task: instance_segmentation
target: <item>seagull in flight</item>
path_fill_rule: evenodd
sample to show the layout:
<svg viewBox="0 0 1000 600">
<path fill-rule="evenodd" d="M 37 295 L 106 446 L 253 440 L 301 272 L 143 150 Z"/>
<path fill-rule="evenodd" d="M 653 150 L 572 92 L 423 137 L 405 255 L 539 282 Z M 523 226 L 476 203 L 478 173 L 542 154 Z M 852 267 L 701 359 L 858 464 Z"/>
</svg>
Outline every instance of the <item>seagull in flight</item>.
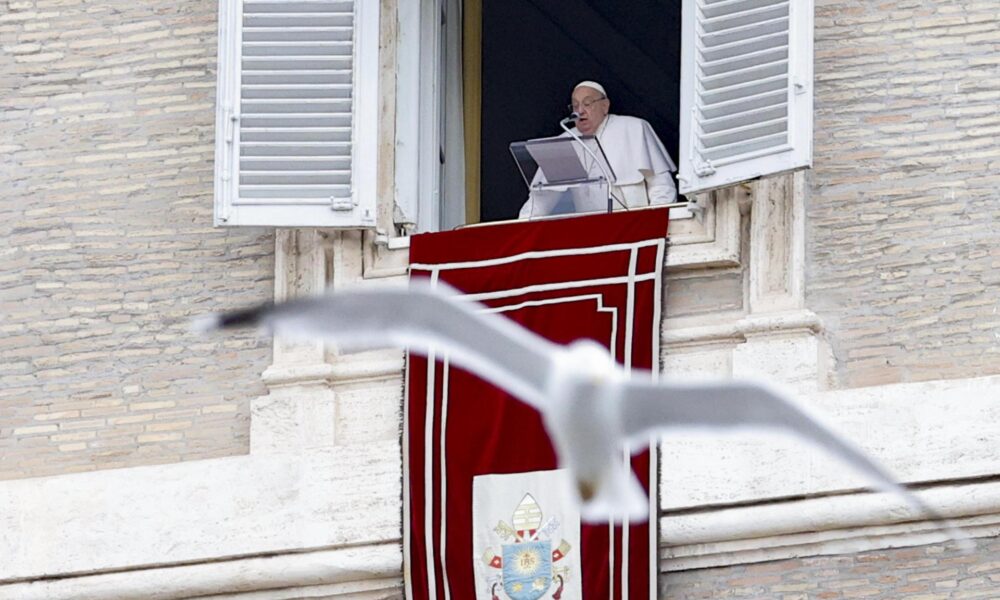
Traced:
<svg viewBox="0 0 1000 600">
<path fill-rule="evenodd" d="M 194 325 L 201 332 L 250 326 L 289 340 L 332 342 L 345 351 L 389 347 L 409 347 L 411 351 L 427 354 L 431 349 L 538 410 L 562 466 L 569 469 L 585 521 L 598 522 L 624 517 L 638 522 L 648 517 L 644 490 L 622 459 L 622 448 L 637 452 L 649 445 L 651 436 L 678 430 L 701 430 L 718 433 L 746 430 L 789 434 L 818 447 L 865 476 L 873 488 L 895 495 L 946 531 L 952 539 L 968 545 L 968 538 L 924 501 L 895 481 L 890 473 L 775 387 L 759 381 L 724 380 L 695 382 L 646 380 L 632 376 L 613 361 L 605 347 L 586 339 L 561 347 L 472 301 L 445 285 L 411 280 L 409 288 L 355 288 L 328 294 L 201 317 Z"/>
</svg>

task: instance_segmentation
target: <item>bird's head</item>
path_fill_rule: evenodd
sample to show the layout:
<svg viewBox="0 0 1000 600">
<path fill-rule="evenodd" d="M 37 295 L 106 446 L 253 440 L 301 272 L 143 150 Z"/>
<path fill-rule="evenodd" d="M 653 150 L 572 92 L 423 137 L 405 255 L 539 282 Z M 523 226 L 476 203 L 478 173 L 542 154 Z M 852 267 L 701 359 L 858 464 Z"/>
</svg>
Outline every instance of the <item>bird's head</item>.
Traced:
<svg viewBox="0 0 1000 600">
<path fill-rule="evenodd" d="M 582 339 L 573 342 L 568 347 L 568 367 L 573 370 L 574 374 L 586 380 L 593 385 L 599 385 L 610 382 L 620 376 L 621 370 L 605 347 L 590 339 Z"/>
</svg>

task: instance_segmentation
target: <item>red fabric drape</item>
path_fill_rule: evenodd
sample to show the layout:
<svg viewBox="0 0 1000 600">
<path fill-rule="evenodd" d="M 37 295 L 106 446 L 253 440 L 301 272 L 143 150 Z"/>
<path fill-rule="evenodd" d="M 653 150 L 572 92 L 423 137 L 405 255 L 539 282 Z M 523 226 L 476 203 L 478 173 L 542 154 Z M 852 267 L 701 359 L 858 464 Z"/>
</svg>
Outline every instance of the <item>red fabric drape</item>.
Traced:
<svg viewBox="0 0 1000 600">
<path fill-rule="evenodd" d="M 661 278 L 667 225 L 667 208 L 532 222 L 512 223 L 415 236 L 411 243 L 411 278 L 435 277 L 468 294 L 490 294 L 480 301 L 491 307 L 505 307 L 504 315 L 560 344 L 587 337 L 610 347 L 618 361 L 635 369 L 650 369 L 657 365 Z M 472 542 L 472 480 L 475 475 L 532 471 L 556 468 L 556 457 L 536 411 L 462 370 L 450 366 L 447 371 L 448 399 L 443 398 L 446 371 L 440 360 L 431 369 L 425 357 L 411 354 L 408 360 L 404 467 L 408 498 L 405 509 L 408 538 L 404 549 L 411 600 L 444 599 L 446 585 L 451 599 L 476 599 Z M 626 533 L 620 525 L 611 536 L 608 525 L 582 525 L 580 565 L 584 599 L 623 599 L 622 592 L 627 586 L 629 599 L 655 598 L 655 542 L 651 553 L 650 523 L 655 526 L 656 514 L 646 523 L 630 523 Z M 649 452 L 633 457 L 632 467 L 645 486 L 654 485 Z M 623 538 L 627 535 L 627 564 L 623 564 Z M 433 378 L 432 394 L 428 394 L 428 381 Z M 443 526 L 445 549 L 441 548 Z"/>
</svg>

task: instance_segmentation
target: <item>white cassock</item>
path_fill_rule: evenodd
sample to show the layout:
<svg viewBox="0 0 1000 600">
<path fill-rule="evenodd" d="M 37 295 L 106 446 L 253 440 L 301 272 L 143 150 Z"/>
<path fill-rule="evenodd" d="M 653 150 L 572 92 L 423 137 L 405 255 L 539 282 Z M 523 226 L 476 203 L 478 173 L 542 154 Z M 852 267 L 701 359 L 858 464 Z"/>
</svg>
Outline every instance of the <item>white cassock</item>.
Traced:
<svg viewBox="0 0 1000 600">
<path fill-rule="evenodd" d="M 614 173 L 615 183 L 610 189 L 615 209 L 621 209 L 623 204 L 630 208 L 669 203 L 676 199 L 676 189 L 672 175 L 676 167 L 662 143 L 648 122 L 638 117 L 608 114 L 598 129 L 596 135 Z M 540 201 L 537 205 L 533 193 L 519 211 L 519 218 L 523 219 L 551 214 L 553 208 Z M 576 205 L 575 212 L 586 212 L 607 210 L 606 199 L 598 202 L 587 202 L 585 206 Z M 585 156 L 585 165 L 593 160 Z M 592 169 L 597 169 L 596 165 L 588 165 Z M 564 132 L 561 137 L 569 136 Z M 575 127 L 573 132 L 579 134 Z"/>
</svg>

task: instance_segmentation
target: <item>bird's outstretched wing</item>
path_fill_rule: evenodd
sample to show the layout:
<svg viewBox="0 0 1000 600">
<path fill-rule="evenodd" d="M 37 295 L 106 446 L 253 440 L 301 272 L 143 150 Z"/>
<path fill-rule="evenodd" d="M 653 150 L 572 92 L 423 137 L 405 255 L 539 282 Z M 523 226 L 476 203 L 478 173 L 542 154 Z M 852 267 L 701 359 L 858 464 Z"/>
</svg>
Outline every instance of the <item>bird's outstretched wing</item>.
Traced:
<svg viewBox="0 0 1000 600">
<path fill-rule="evenodd" d="M 432 349 L 440 356 L 447 354 L 450 361 L 537 407 L 544 406 L 548 378 L 554 367 L 554 355 L 562 350 L 558 346 L 501 316 L 485 312 L 483 306 L 460 298 L 452 289 L 440 284 L 434 289 L 421 281 L 412 281 L 409 288 L 352 288 L 322 296 L 299 299 L 214 315 L 198 322 L 195 327 L 202 330 L 242 327 L 257 327 L 284 338 L 308 341 L 330 341 L 345 349 L 405 346 L 423 354 Z"/>
<path fill-rule="evenodd" d="M 620 397 L 623 435 L 639 444 L 648 440 L 650 433 L 682 429 L 687 431 L 698 430 L 721 432 L 743 429 L 782 432 L 819 447 L 866 477 L 874 488 L 893 494 L 936 523 L 953 539 L 967 547 L 972 543 L 965 534 L 917 496 L 898 483 L 891 474 L 848 440 L 836 433 L 818 418 L 805 410 L 779 389 L 761 382 L 733 381 L 679 382 L 656 383 L 636 381 L 624 382 Z"/>
</svg>

